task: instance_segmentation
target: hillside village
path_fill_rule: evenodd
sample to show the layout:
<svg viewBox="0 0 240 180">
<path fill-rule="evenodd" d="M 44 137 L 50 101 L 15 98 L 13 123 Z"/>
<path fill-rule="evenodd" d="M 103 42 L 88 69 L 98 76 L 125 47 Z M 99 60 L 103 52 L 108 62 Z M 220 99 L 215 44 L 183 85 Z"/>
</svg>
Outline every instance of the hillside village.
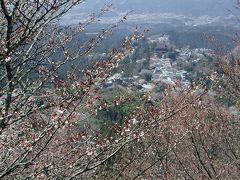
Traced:
<svg viewBox="0 0 240 180">
<path fill-rule="evenodd" d="M 109 77 L 102 87 L 112 89 L 117 87 L 124 89 L 137 89 L 141 92 L 145 92 L 152 91 L 154 88 L 159 87 L 174 86 L 178 85 L 179 88 L 184 88 L 190 84 L 190 79 L 191 73 L 178 65 L 181 64 L 197 64 L 197 63 L 205 60 L 212 55 L 211 49 L 202 48 L 190 49 L 190 47 L 186 47 L 179 49 L 175 48 L 170 41 L 170 37 L 167 35 L 160 35 L 156 36 L 148 37 L 147 41 L 150 45 L 150 46 L 154 47 L 151 53 L 149 61 L 149 67 L 143 68 L 135 75 L 131 77 L 124 77 L 123 73 L 116 73 Z M 136 64 L 141 64 L 148 60 L 145 58 L 136 60 Z M 134 52 L 138 47 L 136 46 Z"/>
</svg>

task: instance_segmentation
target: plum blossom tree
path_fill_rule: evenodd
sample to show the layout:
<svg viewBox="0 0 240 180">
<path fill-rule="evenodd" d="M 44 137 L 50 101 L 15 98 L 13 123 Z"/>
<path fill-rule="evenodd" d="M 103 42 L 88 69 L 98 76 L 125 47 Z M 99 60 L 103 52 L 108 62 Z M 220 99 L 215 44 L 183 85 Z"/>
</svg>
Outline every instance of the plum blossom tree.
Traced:
<svg viewBox="0 0 240 180">
<path fill-rule="evenodd" d="M 103 29 L 94 37 L 85 42 L 78 44 L 76 49 L 71 49 L 70 45 L 72 41 L 78 34 L 83 32 L 85 27 L 101 17 L 110 9 L 111 5 L 104 5 L 98 14 L 92 14 L 84 21 L 73 27 L 62 27 L 58 25 L 58 20 L 73 7 L 84 2 L 84 0 L 36 0 L 32 1 L 22 0 L 1 0 L 0 19 L 1 30 L 0 35 L 0 70 L 1 74 L 0 81 L 1 91 L 0 122 L 0 178 L 6 179 L 31 178 L 60 178 L 67 177 L 71 179 L 84 173 L 95 169 L 120 149 L 124 145 L 125 141 L 118 144 L 110 145 L 109 140 L 98 137 L 94 137 L 87 132 L 84 122 L 94 111 L 89 110 L 99 98 L 96 92 L 98 85 L 108 77 L 121 59 L 132 50 L 131 43 L 143 36 L 136 31 L 122 41 L 122 46 L 117 49 L 109 50 L 104 60 L 97 62 L 90 68 L 83 72 L 85 76 L 79 77 L 75 75 L 76 68 L 69 73 L 67 81 L 58 78 L 59 69 L 64 65 L 77 61 L 81 62 L 82 57 L 88 54 L 106 37 L 112 34 L 113 30 L 121 23 L 125 21 L 125 15 L 115 23 Z M 55 54 L 60 54 L 61 58 Z"/>
</svg>

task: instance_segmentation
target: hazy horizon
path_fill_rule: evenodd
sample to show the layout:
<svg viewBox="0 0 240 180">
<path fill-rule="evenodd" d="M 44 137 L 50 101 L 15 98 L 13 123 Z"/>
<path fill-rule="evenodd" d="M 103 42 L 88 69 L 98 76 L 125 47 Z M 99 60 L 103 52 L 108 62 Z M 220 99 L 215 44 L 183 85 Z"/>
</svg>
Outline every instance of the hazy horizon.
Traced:
<svg viewBox="0 0 240 180">
<path fill-rule="evenodd" d="M 171 12 L 183 14 L 188 15 L 201 15 L 205 14 L 210 15 L 225 15 L 229 13 L 228 10 L 233 10 L 236 3 L 236 1 L 234 0 L 167 0 L 169 1 L 163 0 L 147 0 L 149 1 L 143 0 L 120 0 L 122 1 L 116 0 L 87 0 L 84 5 L 82 5 L 83 8 L 91 10 L 94 10 L 99 8 L 106 3 L 112 3 L 115 8 L 115 10 L 119 11 L 123 11 L 132 10 L 137 13 L 148 13 L 157 12 L 161 13 L 166 12 Z"/>
<path fill-rule="evenodd" d="M 222 25 L 227 24 L 233 20 L 238 12 L 235 8 L 236 4 L 235 0 L 180 0 L 167 0 L 169 1 L 161 0 L 130 0 L 132 1 L 124 0 L 120 1 L 116 0 L 86 0 L 86 2 L 76 7 L 69 12 L 68 15 L 63 18 L 63 24 L 68 25 L 77 23 L 81 20 L 85 18 L 91 13 L 96 13 L 100 11 L 100 8 L 104 6 L 104 4 L 113 4 L 113 9 L 108 13 L 104 16 L 104 20 L 99 23 L 113 23 L 116 18 L 120 16 L 125 12 L 132 11 L 128 22 L 140 24 L 143 23 L 157 23 L 172 24 L 176 23 L 184 24 L 188 26 L 195 26 L 208 24 L 220 24 Z"/>
</svg>

